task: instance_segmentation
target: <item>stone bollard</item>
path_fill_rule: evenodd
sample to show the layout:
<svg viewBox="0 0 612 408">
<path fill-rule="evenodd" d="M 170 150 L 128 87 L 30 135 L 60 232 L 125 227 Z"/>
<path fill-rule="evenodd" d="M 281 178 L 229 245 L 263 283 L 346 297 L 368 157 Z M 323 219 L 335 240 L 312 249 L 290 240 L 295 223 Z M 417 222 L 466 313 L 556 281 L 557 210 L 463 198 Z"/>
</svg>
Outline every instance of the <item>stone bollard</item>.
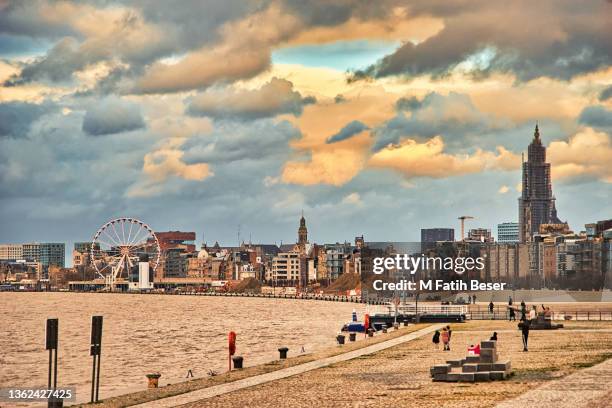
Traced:
<svg viewBox="0 0 612 408">
<path fill-rule="evenodd" d="M 400 325 L 398 324 L 400 323 L 395 322 L 393 325 L 394 329 L 397 330 L 398 330 Z"/>
<path fill-rule="evenodd" d="M 278 350 L 280 354 L 280 359 L 286 359 L 287 357 L 287 353 L 289 349 L 286 347 L 282 347 L 278 349 Z"/>
<path fill-rule="evenodd" d="M 243 367 L 243 357 L 241 356 L 234 356 L 232 358 L 234 369 L 242 369 Z"/>
<path fill-rule="evenodd" d="M 356 334 L 355 332 L 351 332 L 350 334 L 349 332 L 349 341 L 353 342 L 356 341 Z"/>
<path fill-rule="evenodd" d="M 342 345 L 345 344 L 345 336 L 341 334 L 339 334 L 336 339 L 337 339 L 338 344 Z"/>
<path fill-rule="evenodd" d="M 161 376 L 161 374 L 159 373 L 153 373 L 151 374 L 147 374 L 146 376 L 148 380 L 148 388 L 150 389 L 154 388 L 158 388 L 159 384 L 159 379 Z"/>
<path fill-rule="evenodd" d="M 374 331 L 372 328 L 369 328 L 367 331 L 368 338 L 369 337 L 373 337 Z"/>
<path fill-rule="evenodd" d="M 405 321 L 403 322 L 405 327 L 408 326 L 409 322 L 407 320 L 403 320 Z"/>
<path fill-rule="evenodd" d="M 383 327 L 382 331 L 383 333 L 387 333 L 387 327 Z"/>
</svg>

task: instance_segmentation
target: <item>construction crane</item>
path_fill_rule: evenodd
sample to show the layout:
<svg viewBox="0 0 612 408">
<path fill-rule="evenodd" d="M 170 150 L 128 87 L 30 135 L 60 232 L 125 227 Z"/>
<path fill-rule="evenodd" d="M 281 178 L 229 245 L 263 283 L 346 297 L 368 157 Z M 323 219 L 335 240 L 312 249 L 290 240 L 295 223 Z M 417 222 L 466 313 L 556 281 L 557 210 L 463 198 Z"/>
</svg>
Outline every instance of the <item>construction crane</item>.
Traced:
<svg viewBox="0 0 612 408">
<path fill-rule="evenodd" d="M 465 220 L 468 219 L 474 219 L 474 217 L 472 216 L 464 215 L 457 218 L 460 220 L 461 220 L 461 241 L 465 240 L 464 239 L 464 232 Z"/>
</svg>

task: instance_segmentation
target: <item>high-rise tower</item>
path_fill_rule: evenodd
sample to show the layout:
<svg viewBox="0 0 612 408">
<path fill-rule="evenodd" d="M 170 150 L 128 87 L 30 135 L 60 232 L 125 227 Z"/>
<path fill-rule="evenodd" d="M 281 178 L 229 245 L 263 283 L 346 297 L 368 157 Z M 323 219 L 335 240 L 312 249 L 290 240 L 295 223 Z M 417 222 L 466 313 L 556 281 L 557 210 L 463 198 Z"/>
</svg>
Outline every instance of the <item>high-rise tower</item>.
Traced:
<svg viewBox="0 0 612 408">
<path fill-rule="evenodd" d="M 306 222 L 303 214 L 302 212 L 302 216 L 300 220 L 300 225 L 298 231 L 298 243 L 299 245 L 303 245 L 307 243 L 308 242 L 307 235 L 307 231 Z"/>
<path fill-rule="evenodd" d="M 530 242 L 533 235 L 539 232 L 540 225 L 545 224 L 562 224 L 563 222 L 558 219 L 555 204 L 555 199 L 552 192 L 550 164 L 546 162 L 546 148 L 542 145 L 538 125 L 536 125 L 533 139 L 528 148 L 528 157 L 526 163 L 523 159 L 522 168 L 522 194 L 519 200 L 519 238 L 521 242 Z"/>
</svg>

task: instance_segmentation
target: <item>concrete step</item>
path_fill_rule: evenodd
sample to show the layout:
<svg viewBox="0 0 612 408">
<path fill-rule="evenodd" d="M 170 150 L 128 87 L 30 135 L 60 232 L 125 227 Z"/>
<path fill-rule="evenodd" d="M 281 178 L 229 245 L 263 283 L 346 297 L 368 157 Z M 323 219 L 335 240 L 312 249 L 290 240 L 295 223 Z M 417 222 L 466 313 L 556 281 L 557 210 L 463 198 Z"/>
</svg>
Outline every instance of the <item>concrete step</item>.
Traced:
<svg viewBox="0 0 612 408">
<path fill-rule="evenodd" d="M 462 359 L 460 360 L 447 360 L 446 363 L 450 365 L 452 367 L 461 367 L 465 362 L 466 361 Z"/>
</svg>

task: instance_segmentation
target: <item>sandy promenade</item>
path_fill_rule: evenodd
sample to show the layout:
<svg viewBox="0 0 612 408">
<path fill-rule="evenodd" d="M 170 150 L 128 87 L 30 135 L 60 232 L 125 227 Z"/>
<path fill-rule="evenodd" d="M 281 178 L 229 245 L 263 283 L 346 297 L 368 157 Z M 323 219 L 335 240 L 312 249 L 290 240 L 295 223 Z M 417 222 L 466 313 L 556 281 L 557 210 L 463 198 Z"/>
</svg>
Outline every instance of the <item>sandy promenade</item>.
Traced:
<svg viewBox="0 0 612 408">
<path fill-rule="evenodd" d="M 569 323 L 568 328 L 562 331 L 532 331 L 529 353 L 522 352 L 520 334 L 514 323 L 500 322 L 472 322 L 454 325 L 452 350 L 448 352 L 433 350 L 429 336 L 422 338 L 367 356 L 288 378 L 204 400 L 188 405 L 192 407 L 231 407 L 235 406 L 266 407 L 292 406 L 299 407 L 360 407 L 364 406 L 439 407 L 492 407 L 502 401 L 513 398 L 549 381 L 559 378 L 612 357 L 612 324 L 587 322 Z M 489 336 L 492 330 L 498 331 L 499 339 L 498 347 L 501 359 L 511 359 L 515 375 L 508 381 L 470 384 L 462 383 L 433 383 L 429 376 L 429 366 L 463 356 L 468 345 Z"/>
<path fill-rule="evenodd" d="M 532 331 L 530 337 L 530 352 L 523 353 L 520 334 L 515 322 L 498 321 L 473 321 L 453 325 L 452 348 L 450 352 L 435 349 L 431 343 L 431 334 L 380 351 L 305 372 L 263 383 L 254 381 L 246 388 L 230 386 L 231 382 L 244 381 L 253 377 L 351 352 L 369 345 L 408 335 L 429 326 L 424 324 L 406 327 L 364 341 L 333 347 L 317 353 L 292 357 L 284 361 L 277 361 L 211 377 L 108 399 L 96 406 L 111 407 L 131 406 L 190 392 L 201 389 L 202 399 L 186 398 L 173 401 L 188 403 L 188 407 L 277 407 L 281 406 L 324 407 L 398 406 L 403 407 L 493 407 L 504 401 L 511 401 L 525 394 L 533 398 L 533 389 L 548 384 L 555 390 L 555 381 L 612 358 L 612 322 L 565 321 L 566 328 L 556 331 Z M 464 356 L 468 345 L 488 338 L 493 331 L 498 331 L 500 360 L 511 359 L 514 376 L 504 382 L 476 383 L 432 383 L 428 369 L 433 365 Z M 227 393 L 215 392 L 210 388 L 218 387 L 227 388 Z M 582 393 L 578 392 L 571 397 L 580 401 Z M 571 408 L 581 407 L 577 402 Z"/>
<path fill-rule="evenodd" d="M 222 373 L 213 377 L 209 377 L 176 383 L 151 390 L 144 390 L 119 396 L 107 398 L 99 402 L 96 407 L 112 408 L 130 406 L 190 392 L 208 387 L 212 387 L 276 371 L 282 369 L 331 357 L 361 349 L 361 348 L 407 335 L 430 326 L 426 324 L 401 327 L 397 331 L 393 330 L 386 334 L 366 339 L 360 335 L 357 342 L 352 343 L 347 341 L 345 345 L 332 347 L 313 353 L 296 355 L 296 351 L 290 350 L 288 360 L 277 360 L 264 364 L 246 367 L 245 369 Z"/>
</svg>

